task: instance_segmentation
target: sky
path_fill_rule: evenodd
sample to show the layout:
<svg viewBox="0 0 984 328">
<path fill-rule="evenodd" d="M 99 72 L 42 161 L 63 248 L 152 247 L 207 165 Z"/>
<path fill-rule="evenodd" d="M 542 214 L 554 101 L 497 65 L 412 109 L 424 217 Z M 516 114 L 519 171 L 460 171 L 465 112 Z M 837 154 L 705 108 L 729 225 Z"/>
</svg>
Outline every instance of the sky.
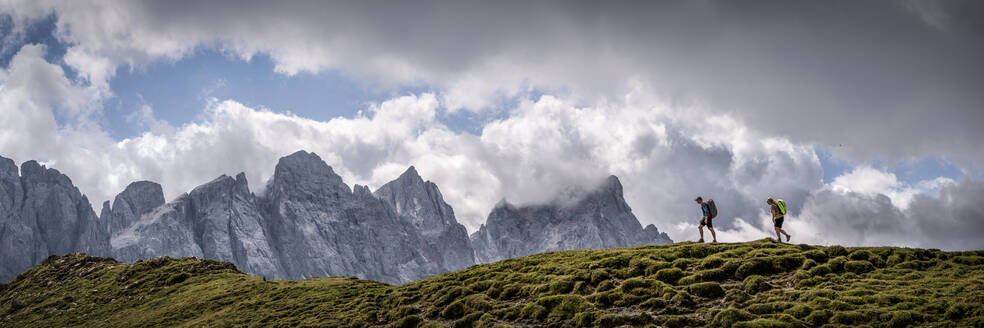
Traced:
<svg viewBox="0 0 984 328">
<path fill-rule="evenodd" d="M 785 226 L 795 241 L 820 244 L 913 246 L 956 250 L 984 248 L 984 128 L 984 61 L 984 4 L 977 1 L 746 1 L 589 2 L 585 1 L 488 2 L 452 1 L 391 2 L 127 1 L 0 1 L 0 155 L 21 162 L 35 159 L 68 175 L 97 209 L 135 180 L 161 182 L 169 201 L 222 174 L 246 173 L 252 192 L 262 194 L 278 158 L 302 149 L 319 154 L 348 183 L 378 188 L 411 166 L 438 185 L 462 224 L 473 233 L 501 199 L 516 204 L 544 204 L 570 186 L 591 186 L 612 173 L 621 179 L 627 201 L 642 224 L 653 224 L 676 240 L 696 240 L 697 196 L 714 199 L 721 212 L 715 223 L 721 241 L 751 240 L 773 235 L 765 198 L 784 198 L 791 211 Z"/>
</svg>

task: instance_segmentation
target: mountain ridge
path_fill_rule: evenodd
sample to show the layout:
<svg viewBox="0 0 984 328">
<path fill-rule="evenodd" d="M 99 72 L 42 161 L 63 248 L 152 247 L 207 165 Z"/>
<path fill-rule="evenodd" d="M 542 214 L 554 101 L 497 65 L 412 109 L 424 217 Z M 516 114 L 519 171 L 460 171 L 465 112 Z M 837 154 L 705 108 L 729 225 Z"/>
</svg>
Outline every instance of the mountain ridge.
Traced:
<svg viewBox="0 0 984 328">
<path fill-rule="evenodd" d="M 270 278 L 300 279 L 318 276 L 349 275 L 392 283 L 403 283 L 489 261 L 478 254 L 489 254 L 488 243 L 475 243 L 455 217 L 453 208 L 445 202 L 437 185 L 422 178 L 413 166 L 375 191 L 357 184 L 350 187 L 316 154 L 301 150 L 280 158 L 261 195 L 252 194 L 244 172 L 232 176 L 223 174 L 166 203 L 161 184 L 149 181 L 133 181 L 111 201 L 104 202 L 99 216 L 67 176 L 33 161 L 24 162 L 19 174 L 12 160 L 0 158 L 0 241 L 11 245 L 0 252 L 0 280 L 5 281 L 49 255 L 81 251 L 129 262 L 160 256 L 184 257 L 189 256 L 229 262 L 246 272 Z M 654 226 L 642 228 L 621 195 L 621 185 L 616 177 L 610 176 L 606 185 L 610 199 L 585 205 L 589 209 L 616 208 L 630 223 L 615 225 L 583 216 L 563 228 L 582 226 L 596 235 L 633 235 L 614 242 L 578 243 L 530 246 L 522 252 L 505 253 L 493 260 L 559 249 L 599 248 L 669 242 Z M 577 205 L 591 190 L 574 189 L 558 196 L 567 198 L 567 203 L 550 205 L 560 209 Z M 544 238 L 555 238 L 566 231 L 544 232 L 516 242 L 533 244 Z M 51 208 L 62 210 L 55 213 L 39 212 Z"/>
</svg>

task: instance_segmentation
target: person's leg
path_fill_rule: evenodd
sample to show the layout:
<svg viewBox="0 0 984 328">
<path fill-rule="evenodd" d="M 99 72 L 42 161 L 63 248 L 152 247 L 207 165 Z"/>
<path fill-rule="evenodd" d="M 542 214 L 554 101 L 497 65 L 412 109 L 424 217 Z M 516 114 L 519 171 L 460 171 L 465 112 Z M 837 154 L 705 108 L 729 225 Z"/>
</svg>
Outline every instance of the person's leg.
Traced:
<svg viewBox="0 0 984 328">
<path fill-rule="evenodd" d="M 703 234 L 704 236 L 703 228 L 703 224 L 702 224 L 698 226 L 700 237 L 699 241 L 702 242 L 703 242 Z"/>
<path fill-rule="evenodd" d="M 716 242 L 716 233 L 713 227 L 712 226 L 708 226 L 708 228 L 712 235 L 713 241 L 714 242 Z"/>
<path fill-rule="evenodd" d="M 781 217 L 776 220 L 775 225 L 776 230 L 777 234 L 777 240 L 778 238 L 781 242 L 781 238 L 780 233 L 785 234 L 787 238 L 787 242 L 788 242 L 790 238 L 789 234 L 782 229 L 783 223 L 784 223 L 784 219 L 785 218 Z"/>
</svg>

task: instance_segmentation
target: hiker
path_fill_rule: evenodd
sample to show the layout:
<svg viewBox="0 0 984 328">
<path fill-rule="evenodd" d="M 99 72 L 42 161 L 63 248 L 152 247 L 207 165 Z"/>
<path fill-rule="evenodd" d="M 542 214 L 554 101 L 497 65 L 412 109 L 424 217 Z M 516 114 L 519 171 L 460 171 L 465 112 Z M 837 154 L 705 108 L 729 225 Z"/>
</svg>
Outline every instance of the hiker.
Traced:
<svg viewBox="0 0 984 328">
<path fill-rule="evenodd" d="M 713 238 L 712 242 L 716 244 L 716 233 L 713 227 L 712 220 L 716 215 L 716 209 L 712 210 L 712 205 L 703 202 L 702 197 L 697 197 L 696 201 L 701 208 L 702 213 L 702 217 L 699 222 L 699 227 L 698 227 L 700 235 L 699 243 L 704 243 L 704 234 L 703 227 L 706 225 L 708 229 L 711 233 Z M 713 199 L 708 202 L 713 204 Z"/>
<path fill-rule="evenodd" d="M 777 236 L 777 240 L 782 243 L 780 234 L 786 234 L 787 244 L 790 240 L 790 236 L 782 227 L 786 210 L 784 201 L 780 199 L 779 202 L 774 201 L 770 196 L 766 201 L 770 206 L 776 234 Z"/>
</svg>

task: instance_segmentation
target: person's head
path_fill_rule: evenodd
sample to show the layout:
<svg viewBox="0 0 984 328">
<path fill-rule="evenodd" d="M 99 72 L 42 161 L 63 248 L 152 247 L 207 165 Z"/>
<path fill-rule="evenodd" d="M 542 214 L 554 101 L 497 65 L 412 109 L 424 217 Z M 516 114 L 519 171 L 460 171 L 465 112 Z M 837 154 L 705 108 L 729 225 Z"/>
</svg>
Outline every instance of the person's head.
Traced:
<svg viewBox="0 0 984 328">
<path fill-rule="evenodd" d="M 702 204 L 703 200 L 702 202 L 702 197 L 700 197 L 698 196 L 695 200 L 698 204 Z"/>
<path fill-rule="evenodd" d="M 775 203 L 773 199 L 771 197 L 766 200 L 767 204 L 772 205 Z"/>
</svg>

